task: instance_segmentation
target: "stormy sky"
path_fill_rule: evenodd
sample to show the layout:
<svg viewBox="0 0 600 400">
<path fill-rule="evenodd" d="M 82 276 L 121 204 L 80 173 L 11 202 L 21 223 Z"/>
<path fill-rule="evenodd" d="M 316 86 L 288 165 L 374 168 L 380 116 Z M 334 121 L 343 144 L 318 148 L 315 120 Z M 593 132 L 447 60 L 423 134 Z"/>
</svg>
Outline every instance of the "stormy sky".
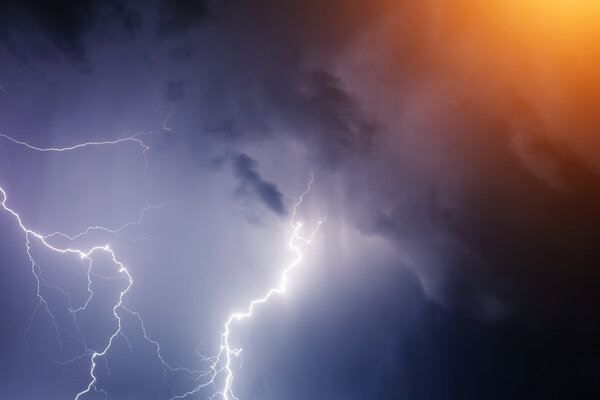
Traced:
<svg viewBox="0 0 600 400">
<path fill-rule="evenodd" d="M 25 227 L 46 236 L 58 231 L 70 236 L 101 226 L 75 238 L 53 235 L 53 246 L 86 248 L 109 245 L 131 274 L 133 285 L 116 311 L 123 325 L 108 351 L 96 359 L 94 384 L 80 399 L 208 399 L 223 386 L 222 374 L 212 385 L 196 390 L 219 348 L 226 319 L 277 284 L 280 272 L 295 259 L 288 245 L 294 206 L 314 173 L 314 183 L 297 212 L 307 234 L 319 220 L 326 218 L 310 245 L 300 244 L 303 260 L 290 276 L 287 292 L 263 305 L 252 318 L 232 325 L 232 342 L 243 351 L 233 364 L 235 396 L 243 399 L 596 399 L 600 393 L 600 271 L 600 146 L 599 7 L 594 2 L 435 0 L 413 1 L 187 0 L 174 1 L 24 0 L 0 4 L 0 186 L 6 194 L 0 213 L 0 323 L 0 399 L 73 399 L 90 384 L 91 353 L 103 350 L 118 326 L 112 309 L 127 284 L 106 253 L 94 256 L 91 270 L 81 258 L 50 251 L 39 239 L 28 240 L 10 209 L 19 214 Z M 47 151 L 91 142 L 111 142 L 63 151 Z"/>
</svg>

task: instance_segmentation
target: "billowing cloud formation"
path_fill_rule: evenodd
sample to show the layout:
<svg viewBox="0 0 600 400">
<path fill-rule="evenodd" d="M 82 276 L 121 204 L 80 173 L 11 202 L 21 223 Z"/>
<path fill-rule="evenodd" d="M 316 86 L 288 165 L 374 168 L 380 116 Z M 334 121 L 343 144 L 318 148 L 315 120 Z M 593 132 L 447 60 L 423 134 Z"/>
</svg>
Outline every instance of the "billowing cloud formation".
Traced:
<svg viewBox="0 0 600 400">
<path fill-rule="evenodd" d="M 43 1 L 27 0 L 20 2 L 7 2 L 2 7 L 0 38 L 5 46 L 9 48 L 25 62 L 34 62 L 42 58 L 48 58 L 55 61 L 60 57 L 56 50 L 66 53 L 68 57 L 76 61 L 85 63 L 87 59 L 86 49 L 88 34 L 100 32 L 102 35 L 110 37 L 110 31 L 116 26 L 130 32 L 136 28 L 140 22 L 136 13 L 117 2 L 103 2 L 92 0 L 75 1 L 71 0 L 62 0 L 50 4 Z M 35 32 L 40 35 L 28 49 L 23 46 L 28 40 L 25 36 L 31 32 Z M 51 46 L 44 43 L 46 38 Z"/>
<path fill-rule="evenodd" d="M 476 5 L 466 2 L 426 2 L 417 6 L 390 5 L 378 26 L 362 28 L 362 37 L 340 55 L 335 68 L 351 88 L 363 88 L 363 104 L 387 126 L 379 138 L 378 157 L 387 159 L 364 176 L 381 176 L 371 192 L 385 212 L 374 212 L 363 221 L 366 231 L 382 234 L 406 245 L 429 293 L 447 304 L 463 304 L 489 316 L 510 313 L 534 315 L 572 315 L 575 309 L 587 316 L 599 305 L 594 293 L 600 279 L 591 261 L 598 257 L 592 243 L 598 235 L 599 170 L 594 150 L 598 142 L 598 125 L 593 118 L 600 101 L 592 61 L 599 48 L 593 16 L 597 15 L 597 7 L 563 10 L 564 6 L 529 1 L 516 7 L 499 1 Z M 553 22 L 539 22 L 541 15 Z"/>
<path fill-rule="evenodd" d="M 598 45 L 593 39 L 594 27 L 588 31 L 569 25 L 570 13 L 561 18 L 531 1 L 517 9 L 498 1 L 475 6 L 470 2 L 377 2 L 349 7 L 342 2 L 307 8 L 300 2 L 274 2 L 233 3 L 220 17 L 221 29 L 237 40 L 225 40 L 217 51 L 230 61 L 227 72 L 213 71 L 219 88 L 216 100 L 229 102 L 243 92 L 243 99 L 230 107 L 221 105 L 218 119 L 211 126 L 222 126 L 228 140 L 259 141 L 278 135 L 290 135 L 307 146 L 311 157 L 326 170 L 343 177 L 355 224 L 366 233 L 388 237 L 416 270 L 428 294 L 445 305 L 465 307 L 489 318 L 523 314 L 540 316 L 581 310 L 584 314 L 598 306 L 593 293 L 599 277 L 589 260 L 597 258 L 592 242 L 598 234 L 598 166 L 593 150 L 598 145 L 593 112 L 599 103 L 591 61 Z M 534 15 L 541 14 L 565 19 L 553 26 L 538 26 Z M 230 79 L 232 75 L 245 75 L 245 80 Z"/>
<path fill-rule="evenodd" d="M 559 12 L 554 1 L 545 7 L 535 0 L 518 7 L 501 2 L 441 1 L 401 2 L 384 0 L 350 5 L 345 1 L 319 2 L 307 7 L 304 2 L 257 1 L 158 3 L 152 6 L 82 3 L 63 5 L 68 12 L 37 13 L 41 6 L 30 1 L 23 6 L 8 6 L 6 15 L 21 15 L 50 41 L 18 37 L 19 28 L 7 19 L 3 25 L 3 40 L 22 59 L 30 62 L 57 51 L 89 63 L 89 74 L 98 76 L 121 67 L 120 60 L 104 50 L 106 43 L 120 49 L 144 49 L 121 63 L 130 75 L 143 65 L 166 103 L 175 108 L 181 126 L 196 143 L 215 142 L 227 152 L 281 140 L 304 145 L 308 160 L 324 174 L 338 177 L 350 223 L 366 234 L 387 238 L 419 277 L 428 295 L 446 306 L 460 306 L 486 317 L 564 314 L 576 309 L 586 313 L 596 308 L 599 276 L 592 261 L 600 256 L 594 241 L 600 234 L 598 140 L 596 111 L 600 103 L 600 84 L 592 62 L 600 50 L 592 20 L 598 10 Z M 252 192 L 272 211 L 282 216 L 286 212 L 279 189 L 256 172 L 260 156 L 241 154 L 232 161 L 242 189 Z M 108 27 L 117 24 L 124 33 L 115 38 Z"/>
</svg>

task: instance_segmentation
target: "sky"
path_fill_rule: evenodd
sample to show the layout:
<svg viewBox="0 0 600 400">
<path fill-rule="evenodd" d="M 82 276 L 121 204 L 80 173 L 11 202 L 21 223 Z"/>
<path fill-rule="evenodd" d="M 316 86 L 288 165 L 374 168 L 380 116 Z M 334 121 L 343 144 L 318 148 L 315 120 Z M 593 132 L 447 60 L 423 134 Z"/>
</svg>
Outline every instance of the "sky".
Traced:
<svg viewBox="0 0 600 400">
<path fill-rule="evenodd" d="M 600 158 L 600 79 L 596 71 L 600 52 L 600 6 L 591 0 L 453 1 L 180 0 L 176 1 L 22 0 L 0 4 L 0 238 L 0 399 L 86 399 L 350 400 L 517 399 L 597 399 L 600 393 L 600 271 Z M 251 302 L 280 287 L 281 273 L 291 264 L 284 289 L 253 309 L 250 317 L 227 323 L 232 314 L 246 312 Z"/>
</svg>

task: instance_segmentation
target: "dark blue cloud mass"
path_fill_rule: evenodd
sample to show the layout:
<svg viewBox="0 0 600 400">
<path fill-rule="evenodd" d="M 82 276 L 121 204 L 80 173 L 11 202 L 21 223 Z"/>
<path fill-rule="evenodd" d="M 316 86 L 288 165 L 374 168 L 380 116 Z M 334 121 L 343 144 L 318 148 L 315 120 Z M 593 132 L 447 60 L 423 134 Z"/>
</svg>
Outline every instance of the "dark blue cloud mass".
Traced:
<svg viewBox="0 0 600 400">
<path fill-rule="evenodd" d="M 246 154 L 240 154 L 234 157 L 232 161 L 235 175 L 239 181 L 239 185 L 236 191 L 240 196 L 252 195 L 257 196 L 260 201 L 271 211 L 281 216 L 285 215 L 287 212 L 283 202 L 283 196 L 275 184 L 265 181 L 261 176 L 257 170 L 258 166 L 258 162 Z"/>
</svg>

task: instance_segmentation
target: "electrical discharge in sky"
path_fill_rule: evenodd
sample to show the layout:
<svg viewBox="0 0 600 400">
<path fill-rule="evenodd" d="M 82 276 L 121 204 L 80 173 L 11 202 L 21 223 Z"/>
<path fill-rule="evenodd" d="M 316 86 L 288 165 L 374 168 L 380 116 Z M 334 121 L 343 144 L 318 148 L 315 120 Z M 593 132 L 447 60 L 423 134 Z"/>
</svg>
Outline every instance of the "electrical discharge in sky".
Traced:
<svg viewBox="0 0 600 400">
<path fill-rule="evenodd" d="M 56 289 L 65 295 L 68 299 L 69 308 L 73 321 L 77 324 L 76 314 L 85 310 L 89 304 L 94 294 L 92 287 L 92 275 L 93 257 L 95 253 L 103 252 L 109 255 L 114 265 L 118 267 L 118 274 L 127 280 L 127 285 L 119 294 L 118 301 L 112 308 L 112 312 L 117 322 L 117 328 L 109 337 L 106 346 L 98 350 L 90 350 L 84 340 L 78 340 L 85 348 L 85 352 L 79 356 L 65 362 L 59 362 L 59 364 L 65 364 L 89 355 L 91 360 L 90 373 L 90 380 L 86 388 L 77 394 L 74 399 L 78 400 L 92 390 L 103 394 L 107 397 L 107 392 L 103 389 L 97 387 L 97 378 L 95 374 L 97 358 L 106 356 L 115 338 L 119 335 L 124 335 L 122 331 L 122 321 L 118 309 L 140 316 L 124 306 L 124 297 L 134 284 L 133 278 L 124 264 L 118 260 L 116 255 L 109 245 L 102 245 L 94 246 L 86 250 L 68 247 L 60 247 L 50 242 L 57 235 L 72 241 L 95 230 L 102 230 L 120 236 L 125 228 L 141 223 L 145 213 L 152 208 L 158 208 L 162 206 L 148 206 L 142 210 L 136 222 L 127 223 L 116 229 L 112 229 L 101 226 L 88 227 L 82 232 L 71 236 L 61 232 L 55 232 L 47 235 L 43 235 L 27 227 L 18 213 L 7 205 L 8 196 L 4 188 L 0 186 L 0 192 L 2 196 L 0 204 L 3 210 L 12 215 L 16 220 L 21 230 L 25 235 L 25 247 L 31 266 L 32 273 L 36 282 L 36 294 L 38 302 L 32 314 L 30 323 L 25 332 L 26 336 L 31 327 L 33 320 L 39 309 L 42 305 L 50 317 L 56 333 L 61 351 L 63 346 L 61 339 L 61 330 L 55 317 L 41 291 L 42 285 Z M 41 275 L 41 269 L 32 253 L 32 240 L 36 240 L 49 250 L 56 253 L 75 255 L 87 261 L 87 286 L 88 296 L 84 304 L 77 308 L 73 307 L 70 295 L 62 288 L 48 284 Z M 142 150 L 146 169 L 148 165 L 146 153 L 150 148 L 139 138 L 146 135 L 155 134 L 159 132 L 146 132 L 111 141 L 87 142 L 68 147 L 57 148 L 53 147 L 47 148 L 37 147 L 4 134 L 0 134 L 0 136 L 18 145 L 24 146 L 32 150 L 42 152 L 62 152 L 76 150 L 86 147 L 113 145 L 126 142 L 136 142 Z M 95 273 L 93 276 L 102 279 L 113 279 Z"/>
<path fill-rule="evenodd" d="M 231 314 L 226 321 L 221 336 L 221 343 L 218 354 L 213 357 L 202 356 L 202 361 L 210 363 L 210 368 L 205 371 L 171 366 L 163 357 L 159 343 L 148 335 L 141 315 L 125 306 L 125 297 L 134 284 L 133 278 L 126 266 L 120 261 L 109 245 L 98 245 L 83 249 L 58 246 L 51 241 L 57 236 L 73 241 L 94 231 L 99 230 L 126 237 L 132 240 L 151 240 L 147 238 L 133 239 L 124 233 L 124 229 L 141 223 L 146 212 L 152 209 L 161 208 L 163 205 L 150 205 L 141 210 L 137 221 L 127 223 L 116 229 L 112 229 L 102 226 L 91 226 L 79 233 L 72 236 L 58 231 L 45 235 L 34 231 L 27 226 L 18 212 L 7 205 L 8 197 L 4 188 L 0 186 L 1 208 L 14 217 L 25 236 L 25 248 L 36 284 L 36 296 L 38 301 L 33 311 L 29 325 L 25 331 L 26 339 L 36 314 L 41 307 L 45 309 L 55 329 L 59 346 L 62 352 L 61 328 L 41 291 L 42 285 L 58 290 L 68 299 L 69 311 L 76 326 L 78 313 L 86 310 L 94 294 L 92 287 L 92 277 L 103 279 L 116 279 L 92 273 L 95 253 L 107 253 L 121 277 L 126 279 L 127 283 L 126 287 L 120 291 L 117 302 L 112 306 L 112 313 L 117 323 L 117 327 L 108 338 L 105 346 L 95 350 L 88 348 L 85 338 L 78 339 L 68 332 L 71 337 L 77 340 L 84 346 L 85 350 L 82 354 L 66 361 L 56 362 L 60 364 L 66 364 L 90 356 L 89 381 L 85 388 L 75 395 L 75 400 L 80 400 L 92 391 L 103 394 L 108 399 L 108 392 L 99 386 L 96 371 L 98 359 L 104 357 L 105 367 L 109 370 L 106 357 L 114 341 L 119 335 L 123 337 L 131 350 L 131 344 L 122 329 L 122 312 L 135 316 L 139 322 L 144 339 L 155 347 L 156 354 L 162 365 L 165 384 L 175 391 L 167 381 L 167 371 L 184 373 L 197 381 L 206 380 L 192 390 L 179 395 L 174 395 L 171 400 L 182 399 L 194 394 L 207 387 L 217 387 L 217 378 L 224 376 L 222 387 L 210 396 L 211 400 L 219 394 L 224 400 L 237 400 L 232 388 L 234 373 L 232 365 L 233 359 L 239 357 L 242 349 L 233 347 L 230 341 L 231 326 L 234 322 L 244 320 L 252 317 L 257 306 L 265 303 L 274 296 L 282 294 L 286 291 L 290 272 L 303 260 L 298 241 L 309 245 L 324 219 L 319 220 L 309 236 L 302 236 L 302 223 L 297 221 L 297 211 L 306 196 L 310 191 L 314 176 L 312 172 L 306 189 L 294 205 L 290 222 L 292 232 L 287 246 L 296 254 L 296 258 L 281 273 L 278 285 L 268 290 L 264 296 L 250 301 L 245 311 Z M 32 240 L 37 241 L 47 249 L 58 254 L 75 256 L 87 262 L 87 288 L 88 296 L 81 306 L 73 307 L 71 296 L 62 288 L 47 283 L 41 274 L 41 269 L 32 252 Z M 147 151 L 151 149 L 141 138 L 147 135 L 160 133 L 156 131 L 136 134 L 125 138 L 108 141 L 91 141 L 67 147 L 56 147 L 44 148 L 35 146 L 0 133 L 0 137 L 17 144 L 38 152 L 61 152 L 77 150 L 85 147 L 113 145 L 128 142 L 137 143 L 141 148 L 145 163 L 144 174 L 148 166 Z M 163 131 L 170 132 L 165 120 Z"/>
<path fill-rule="evenodd" d="M 213 362 L 210 368 L 212 375 L 210 381 L 198 386 L 193 390 L 178 396 L 174 396 L 170 400 L 185 398 L 196 393 L 206 386 L 215 384 L 215 379 L 220 375 L 224 375 L 224 380 L 221 389 L 212 395 L 211 399 L 218 395 L 224 400 L 238 400 L 233 391 L 234 372 L 232 368 L 233 359 L 240 356 L 242 348 L 233 347 L 230 341 L 231 326 L 234 322 L 251 318 L 254 314 L 256 307 L 267 302 L 274 296 L 285 293 L 289 279 L 289 274 L 302 262 L 302 254 L 298 242 L 310 244 L 314 236 L 325 219 L 319 220 L 309 236 L 301 236 L 303 226 L 301 222 L 297 221 L 297 211 L 306 196 L 310 191 L 314 180 L 314 173 L 311 172 L 310 179 L 306 189 L 300 196 L 293 206 L 290 222 L 292 232 L 287 246 L 296 254 L 295 259 L 281 272 L 278 285 L 270 289 L 261 297 L 250 301 L 245 311 L 230 314 L 224 325 L 224 329 L 221 335 L 221 343 L 218 355 L 213 358 Z"/>
</svg>

